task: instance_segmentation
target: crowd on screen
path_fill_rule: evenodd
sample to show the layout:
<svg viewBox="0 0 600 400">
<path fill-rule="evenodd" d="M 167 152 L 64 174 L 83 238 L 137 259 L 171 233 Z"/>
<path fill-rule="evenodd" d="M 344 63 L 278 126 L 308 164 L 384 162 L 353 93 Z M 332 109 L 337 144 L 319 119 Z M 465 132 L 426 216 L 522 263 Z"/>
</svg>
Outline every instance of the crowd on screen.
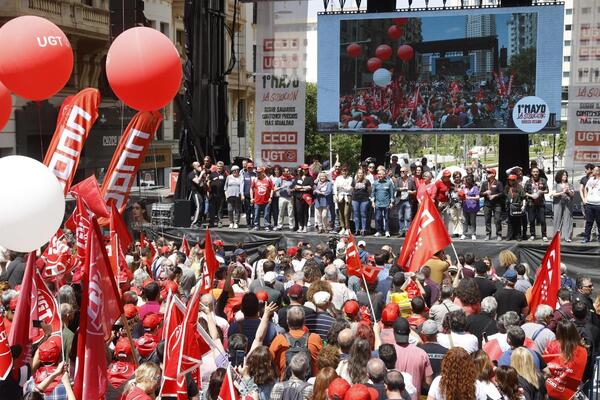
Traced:
<svg viewBox="0 0 600 400">
<path fill-rule="evenodd" d="M 430 197 L 440 212 L 450 235 L 458 239 L 511 240 L 548 240 L 546 203 L 551 204 L 554 232 L 560 231 L 562 240 L 570 243 L 573 239 L 573 210 L 575 190 L 565 170 L 560 170 L 550 177 L 532 161 L 528 167 L 530 174 L 524 175 L 524 168 L 516 166 L 506 171 L 507 179 L 503 182 L 497 178 L 498 172 L 495 168 L 468 167 L 463 171 L 443 168 L 439 176 L 434 176 L 426 158 L 411 164 L 394 156 L 388 166 L 376 165 L 373 159 L 368 159 L 354 168 L 336 161 L 332 168 L 327 170 L 317 161 L 294 168 L 275 166 L 255 166 L 251 160 L 244 160 L 241 168 L 233 165 L 228 172 L 221 161 L 214 164 L 210 156 L 194 164 L 189 179 L 194 206 L 193 227 L 206 222 L 209 227 L 223 227 L 225 209 L 227 210 L 229 227 L 235 229 L 241 226 L 243 214 L 247 228 L 255 230 L 277 231 L 287 229 L 297 232 L 331 233 L 380 236 L 405 235 L 424 195 Z M 585 220 L 583 243 L 592 240 L 592 227 L 600 225 L 600 167 L 588 164 L 579 186 Z M 483 229 L 477 226 L 477 214 L 483 210 L 485 225 Z M 397 220 L 398 224 L 392 230 L 392 221 Z"/>
<path fill-rule="evenodd" d="M 341 96 L 339 105 L 340 117 L 340 127 L 347 129 L 404 129 L 435 128 L 458 129 L 495 128 L 516 128 L 512 119 L 512 110 L 520 98 L 529 94 L 533 88 L 529 85 L 513 85 L 505 80 L 478 81 L 466 78 L 459 81 L 451 81 L 440 78 L 433 81 L 409 82 L 400 77 L 384 88 L 373 87 L 359 90 L 356 94 Z M 501 87 L 498 82 L 503 82 Z"/>
<path fill-rule="evenodd" d="M 404 272 L 397 264 L 395 251 L 389 246 L 367 250 L 364 243 L 358 242 L 359 255 L 382 269 L 369 282 L 349 274 L 346 263 L 347 244 L 344 237 L 338 243 L 300 244 L 285 248 L 262 246 L 250 256 L 244 244 L 224 243 L 218 239 L 212 243 L 219 265 L 210 292 L 200 297 L 199 325 L 213 338 L 210 351 L 203 356 L 197 372 L 186 374 L 184 399 L 218 400 L 227 371 L 233 370 L 234 385 L 241 398 L 257 400 L 381 400 L 414 399 L 443 400 L 569 399 L 592 388 L 595 359 L 600 345 L 600 298 L 592 296 L 593 285 L 589 276 L 572 277 L 562 265 L 557 306 L 539 305 L 531 316 L 529 306 L 536 271 L 507 249 L 498 254 L 499 263 L 473 253 L 459 254 L 456 260 L 439 251 L 416 272 Z M 161 383 L 165 348 L 163 336 L 166 300 L 171 292 L 187 303 L 204 270 L 206 242 L 190 243 L 189 255 L 178 249 L 179 244 L 158 236 L 151 241 L 144 238 L 132 245 L 126 256 L 130 277 L 118 281 L 126 320 L 117 324 L 105 348 L 97 351 L 109 358 L 106 399 L 146 400 L 156 398 Z M 14 369 L 0 384 L 2 399 L 75 399 L 71 389 L 80 315 L 80 284 L 70 273 L 46 284 L 60 296 L 63 348 L 54 336 L 45 335 L 33 348 L 33 359 L 22 368 Z M 19 293 L 25 262 L 23 253 L 2 253 L 0 286 L 4 325 L 10 333 Z M 76 241 L 67 235 L 63 242 L 74 249 Z"/>
</svg>

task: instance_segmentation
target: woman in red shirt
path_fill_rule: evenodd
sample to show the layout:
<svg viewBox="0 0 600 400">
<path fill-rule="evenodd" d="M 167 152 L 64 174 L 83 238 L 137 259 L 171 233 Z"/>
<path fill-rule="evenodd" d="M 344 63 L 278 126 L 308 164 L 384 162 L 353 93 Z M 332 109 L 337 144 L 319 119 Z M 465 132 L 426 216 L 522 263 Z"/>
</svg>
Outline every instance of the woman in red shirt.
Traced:
<svg viewBox="0 0 600 400">
<path fill-rule="evenodd" d="M 548 366 L 550 374 L 545 383 L 548 394 L 550 398 L 558 400 L 568 400 L 572 398 L 581 383 L 587 360 L 587 350 L 581 344 L 581 338 L 575 326 L 570 320 L 563 319 L 558 322 L 556 330 L 556 340 L 552 341 L 548 344 L 544 353 L 543 357 Z"/>
</svg>

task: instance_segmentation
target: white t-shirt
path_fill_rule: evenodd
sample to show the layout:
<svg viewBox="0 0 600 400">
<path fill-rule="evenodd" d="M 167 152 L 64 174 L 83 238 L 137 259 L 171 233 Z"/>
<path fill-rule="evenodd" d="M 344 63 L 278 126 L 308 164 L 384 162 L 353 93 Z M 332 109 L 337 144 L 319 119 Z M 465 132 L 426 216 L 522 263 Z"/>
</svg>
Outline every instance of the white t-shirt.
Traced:
<svg viewBox="0 0 600 400">
<path fill-rule="evenodd" d="M 445 400 L 445 397 L 441 394 L 440 390 L 440 386 L 441 376 L 437 376 L 432 382 L 428 394 L 428 398 L 436 400 Z M 485 392 L 485 388 L 480 381 L 476 381 L 476 400 L 488 400 Z"/>
<path fill-rule="evenodd" d="M 437 340 L 440 345 L 449 349 L 452 347 L 460 347 L 467 351 L 470 355 L 471 354 L 477 351 L 479 347 L 477 337 L 472 334 L 468 333 L 460 333 L 452 332 L 447 334 L 441 333 L 437 334 Z M 452 344 L 450 341 L 450 335 L 451 336 Z"/>
<path fill-rule="evenodd" d="M 600 205 L 600 179 L 594 178 L 595 177 L 590 177 L 586 185 L 587 193 L 586 200 L 588 204 L 596 205 Z"/>
</svg>

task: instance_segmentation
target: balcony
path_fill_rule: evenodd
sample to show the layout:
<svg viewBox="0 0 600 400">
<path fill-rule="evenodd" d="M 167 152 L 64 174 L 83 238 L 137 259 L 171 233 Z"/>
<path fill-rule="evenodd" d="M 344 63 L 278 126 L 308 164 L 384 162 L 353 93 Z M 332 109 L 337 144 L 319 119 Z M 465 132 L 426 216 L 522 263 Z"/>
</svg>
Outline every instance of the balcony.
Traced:
<svg viewBox="0 0 600 400">
<path fill-rule="evenodd" d="M 0 7 L 0 19 L 5 20 L 24 15 L 33 15 L 43 17 L 57 24 L 67 35 L 71 35 L 87 37 L 93 39 L 107 40 L 109 33 L 109 13 L 108 8 L 97 8 L 88 6 L 72 0 L 9 0 L 1 2 L 3 7 Z"/>
</svg>

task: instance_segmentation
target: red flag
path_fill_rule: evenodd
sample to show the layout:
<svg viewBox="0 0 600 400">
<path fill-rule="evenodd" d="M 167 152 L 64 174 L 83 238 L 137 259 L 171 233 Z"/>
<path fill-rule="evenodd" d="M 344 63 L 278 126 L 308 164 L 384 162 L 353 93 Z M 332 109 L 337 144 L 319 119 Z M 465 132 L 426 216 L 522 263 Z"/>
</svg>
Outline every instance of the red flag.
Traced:
<svg viewBox="0 0 600 400">
<path fill-rule="evenodd" d="M 62 331 L 60 312 L 57 300 L 47 287 L 38 270 L 36 270 L 34 274 L 34 278 L 32 294 L 35 296 L 35 302 L 32 306 L 31 311 L 32 311 L 31 316 L 32 320 L 38 320 L 46 324 L 51 326 L 51 334 L 59 336 L 62 343 L 61 329 Z M 40 328 L 33 328 L 37 330 L 37 335 L 32 338 L 33 343 L 39 342 L 44 336 L 44 331 Z"/>
<path fill-rule="evenodd" d="M 13 365 L 13 359 L 12 355 L 8 341 L 8 334 L 5 330 L 4 322 L 4 318 L 0 318 L 0 381 L 5 380 L 12 369 Z"/>
<path fill-rule="evenodd" d="M 15 361 L 15 368 L 19 368 L 25 364 L 30 357 L 31 343 L 31 338 L 36 335 L 36 328 L 33 327 L 32 315 L 32 309 L 36 299 L 36 295 L 34 292 L 34 275 L 36 270 L 35 261 L 35 252 L 30 252 L 28 257 L 21 288 L 9 335 L 9 342 L 11 346 L 17 345 L 21 347 L 21 353 Z"/>
<path fill-rule="evenodd" d="M 218 397 L 218 400 L 240 400 L 239 394 L 237 390 L 234 386 L 231 371 L 231 367 L 232 366 L 228 365 L 224 379 L 222 383 Z"/>
<path fill-rule="evenodd" d="M 424 196 L 422 201 L 408 231 L 399 256 L 397 264 L 407 271 L 416 271 L 420 268 L 437 252 L 443 249 L 451 243 L 449 235 L 437 208 L 429 196 Z"/>
<path fill-rule="evenodd" d="M 200 293 L 201 294 L 209 293 L 213 288 L 213 282 L 214 276 L 219 266 L 219 263 L 215 255 L 212 241 L 209 229 L 207 229 L 205 236 L 204 263 L 203 262 L 202 280 L 199 287 Z"/>
<path fill-rule="evenodd" d="M 99 185 L 94 174 L 72 187 L 70 191 L 75 195 L 81 197 L 88 209 L 98 217 L 103 217 L 105 218 L 110 216 L 109 210 L 101 194 Z"/>
<path fill-rule="evenodd" d="M 42 257 L 46 262 L 42 271 L 42 277 L 45 279 L 53 278 L 70 271 L 74 261 L 69 246 L 64 241 L 64 233 L 60 228 L 51 239 Z"/>
<path fill-rule="evenodd" d="M 179 251 L 184 253 L 188 258 L 190 253 L 190 248 L 185 235 L 184 234 L 182 241 Z"/>
<path fill-rule="evenodd" d="M 530 307 L 530 314 L 533 316 L 538 305 L 543 304 L 549 305 L 554 309 L 556 306 L 558 292 L 560 288 L 560 263 L 561 259 L 560 248 L 560 232 L 557 232 L 548 247 L 533 286 L 529 303 Z"/>
<path fill-rule="evenodd" d="M 130 235 L 126 225 L 119 212 L 112 201 L 111 203 L 110 229 L 109 232 L 109 242 L 107 246 L 107 250 L 112 269 L 119 283 L 128 281 L 133 277 L 125 259 L 125 255 L 132 241 L 131 235 Z"/>
<path fill-rule="evenodd" d="M 365 280 L 370 284 L 376 283 L 379 272 L 383 269 L 369 264 L 362 264 L 353 235 L 350 233 L 346 250 L 346 265 L 348 274 L 360 277 L 364 276 Z"/>
<path fill-rule="evenodd" d="M 165 348 L 163 362 L 163 380 L 160 392 L 160 397 L 177 397 L 178 400 L 183 400 L 187 398 L 187 392 L 185 384 L 185 375 L 178 377 L 177 370 L 181 347 L 180 346 L 182 327 L 185 315 L 185 307 L 179 298 L 170 294 L 167 301 L 167 307 L 163 331 L 163 338 L 165 341 Z"/>
<path fill-rule="evenodd" d="M 53 137 L 43 162 L 55 175 L 63 187 L 65 196 L 67 194 L 76 172 L 82 149 L 92 127 L 98 116 L 98 109 L 101 99 L 99 89 L 87 88 L 74 95 L 65 99 L 61 107 Z"/>
<path fill-rule="evenodd" d="M 91 217 L 81 281 L 82 293 L 81 310 L 88 310 L 81 313 L 79 326 L 77 360 L 74 390 L 77 398 L 82 400 L 103 398 L 107 385 L 107 366 L 105 354 L 98 349 L 104 349 L 105 343 L 111 336 L 112 327 L 123 312 L 123 308 L 105 249 L 100 229 L 95 217 Z"/>
<path fill-rule="evenodd" d="M 107 171 L 101 190 L 103 196 L 107 203 L 113 201 L 121 213 L 125 208 L 129 195 L 130 190 L 135 180 L 139 168 L 159 126 L 163 119 L 161 113 L 157 111 L 150 112 L 138 112 L 129 123 L 119 142 Z M 108 222 L 100 220 L 101 225 L 105 225 Z"/>
</svg>

